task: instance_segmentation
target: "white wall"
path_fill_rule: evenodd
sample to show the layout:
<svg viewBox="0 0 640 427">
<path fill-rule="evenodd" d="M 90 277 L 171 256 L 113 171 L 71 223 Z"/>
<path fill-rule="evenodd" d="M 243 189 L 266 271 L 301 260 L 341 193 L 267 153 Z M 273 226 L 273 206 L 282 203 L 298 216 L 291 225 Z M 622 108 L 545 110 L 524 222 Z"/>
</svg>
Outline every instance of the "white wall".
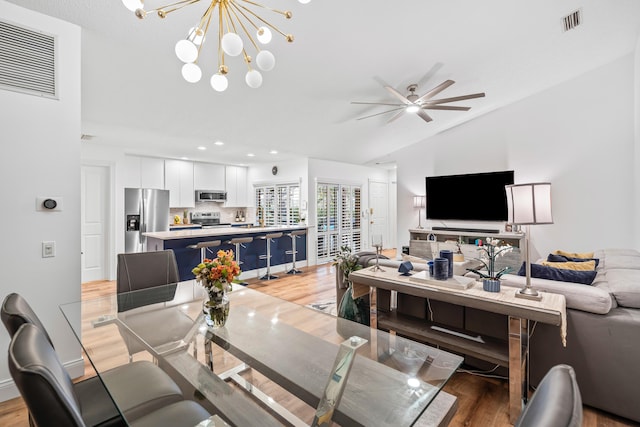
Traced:
<svg viewBox="0 0 640 427">
<path fill-rule="evenodd" d="M 640 197 L 638 197 L 638 189 L 640 189 L 640 35 L 636 43 L 635 58 L 633 73 L 635 77 L 634 84 L 634 94 L 635 98 L 634 107 L 635 114 L 634 133 L 635 143 L 634 170 L 635 174 L 634 181 L 635 186 L 634 193 L 635 206 L 634 207 L 634 212 L 640 214 Z M 635 229 L 634 238 L 635 242 L 640 242 L 640 217 L 636 214 L 634 225 Z"/>
<path fill-rule="evenodd" d="M 411 206 L 411 195 L 425 193 L 425 176 L 514 169 L 516 183 L 547 181 L 552 183 L 554 225 L 532 226 L 532 244 L 540 255 L 555 249 L 585 251 L 606 247 L 638 247 L 634 237 L 634 116 L 634 76 L 634 56 L 629 55 L 600 68 L 474 120 L 393 154 L 398 166 L 398 247 L 408 244 L 409 236 L 408 229 L 416 227 L 417 213 Z M 467 226 L 496 228 L 496 223 L 478 224 L 447 222 L 446 226 Z M 482 192 L 479 188 L 477 200 L 469 200 L 469 209 L 482 208 Z"/>
<path fill-rule="evenodd" d="M 62 361 L 74 375 L 81 374 L 83 369 L 79 346 L 60 310 L 58 305 L 80 300 L 80 80 L 80 28 L 76 26 L 28 10 L 0 0 L 0 16 L 7 21 L 56 36 L 58 51 L 58 78 L 59 100 L 55 100 L 3 90 L 0 94 L 2 154 L 0 158 L 0 191 L 5 219 L 0 250 L 0 270 L 2 274 L 0 293 L 2 297 L 11 292 L 18 292 L 25 297 L 47 327 Z M 18 393 L 10 377 L 6 360 L 9 337 L 4 328 L 0 328 L 0 401 L 15 397 Z M 63 198 L 63 210 L 59 212 L 35 211 L 38 196 L 57 196 Z M 41 258 L 41 241 L 56 241 L 56 256 L 52 258 Z M 77 325 L 79 318 L 73 320 Z"/>
</svg>

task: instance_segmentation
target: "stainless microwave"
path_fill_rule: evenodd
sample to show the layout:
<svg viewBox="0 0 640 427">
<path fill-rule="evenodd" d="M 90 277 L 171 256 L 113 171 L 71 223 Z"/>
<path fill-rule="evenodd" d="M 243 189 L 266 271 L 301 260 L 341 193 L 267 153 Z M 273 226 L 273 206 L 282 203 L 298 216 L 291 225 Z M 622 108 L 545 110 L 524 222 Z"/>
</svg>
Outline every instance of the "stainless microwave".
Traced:
<svg viewBox="0 0 640 427">
<path fill-rule="evenodd" d="M 196 190 L 196 202 L 203 202 L 207 201 L 214 202 L 225 202 L 227 198 L 227 192 L 220 190 Z"/>
</svg>

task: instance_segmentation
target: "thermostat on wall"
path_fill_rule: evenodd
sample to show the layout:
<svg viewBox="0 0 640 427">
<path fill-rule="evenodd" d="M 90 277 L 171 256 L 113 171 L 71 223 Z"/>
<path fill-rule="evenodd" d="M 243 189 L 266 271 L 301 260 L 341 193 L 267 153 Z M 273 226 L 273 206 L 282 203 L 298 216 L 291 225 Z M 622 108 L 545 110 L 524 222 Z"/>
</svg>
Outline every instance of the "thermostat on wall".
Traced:
<svg viewBox="0 0 640 427">
<path fill-rule="evenodd" d="M 36 211 L 62 211 L 62 197 L 36 197 Z"/>
</svg>

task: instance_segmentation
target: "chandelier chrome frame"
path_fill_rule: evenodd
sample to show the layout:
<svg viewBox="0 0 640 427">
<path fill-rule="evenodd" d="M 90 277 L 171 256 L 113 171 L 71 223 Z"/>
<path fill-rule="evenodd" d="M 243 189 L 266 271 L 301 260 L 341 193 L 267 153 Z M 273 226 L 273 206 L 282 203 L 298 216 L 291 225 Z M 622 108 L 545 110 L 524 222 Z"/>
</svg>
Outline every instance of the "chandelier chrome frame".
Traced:
<svg viewBox="0 0 640 427">
<path fill-rule="evenodd" d="M 122 0 L 123 4 L 141 20 L 150 14 L 155 14 L 163 20 L 168 14 L 203 1 L 210 2 L 196 26 L 189 30 L 185 39 L 178 41 L 175 48 L 176 54 L 183 63 L 182 76 L 187 82 L 194 83 L 200 81 L 202 74 L 198 61 L 211 24 L 217 21 L 218 29 L 218 71 L 210 78 L 210 83 L 214 90 L 221 92 L 228 88 L 227 76 L 229 69 L 225 62 L 225 55 L 236 56 L 241 54 L 248 70 L 245 76 L 246 85 L 256 89 L 262 85 L 262 74 L 252 66 L 253 58 L 247 53 L 246 44 L 242 39 L 242 34 L 257 52 L 255 62 L 258 68 L 263 71 L 269 71 L 275 67 L 275 56 L 269 51 L 261 48 L 259 44 L 268 44 L 273 36 L 271 30 L 281 34 L 289 44 L 294 41 L 294 36 L 284 32 L 257 14 L 252 8 L 259 8 L 279 14 L 288 19 L 292 19 L 292 12 L 274 9 L 250 0 L 181 0 L 149 10 L 144 10 L 144 0 Z M 311 0 L 297 0 L 305 5 Z"/>
</svg>

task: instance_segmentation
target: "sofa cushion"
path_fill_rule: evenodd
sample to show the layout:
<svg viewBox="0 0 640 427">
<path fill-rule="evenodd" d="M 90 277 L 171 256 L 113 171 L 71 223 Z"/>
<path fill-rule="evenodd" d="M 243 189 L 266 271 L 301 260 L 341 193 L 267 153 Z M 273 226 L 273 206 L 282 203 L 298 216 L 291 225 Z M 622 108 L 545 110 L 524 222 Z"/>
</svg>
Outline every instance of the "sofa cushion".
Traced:
<svg viewBox="0 0 640 427">
<path fill-rule="evenodd" d="M 594 257 L 594 252 L 577 253 L 564 251 L 562 250 L 555 250 L 554 254 L 568 257 L 573 258 L 581 258 L 585 259 L 585 258 L 589 259 Z"/>
<path fill-rule="evenodd" d="M 583 262 L 594 261 L 595 263 L 595 267 L 598 267 L 599 263 L 599 259 L 597 258 L 578 258 L 568 257 L 561 255 L 553 254 L 549 254 L 546 261 L 551 262 Z"/>
<path fill-rule="evenodd" d="M 594 271 L 596 266 L 594 259 L 589 261 L 583 261 L 577 262 L 569 261 L 557 262 L 543 261 L 541 264 L 548 267 L 580 271 Z"/>
<path fill-rule="evenodd" d="M 538 264 L 531 264 L 531 277 L 567 282 L 578 283 L 586 285 L 591 285 L 597 275 L 596 271 L 578 271 L 549 267 Z M 525 274 L 525 263 L 523 263 L 517 275 L 524 276 Z"/>
<path fill-rule="evenodd" d="M 616 269 L 612 270 L 607 270 L 606 275 L 608 286 L 616 301 L 619 306 L 630 308 L 640 308 L 640 270 L 624 269 Z"/>
<path fill-rule="evenodd" d="M 640 257 L 632 255 L 607 255 L 604 259 L 603 264 L 603 268 L 607 270 L 620 269 L 627 269 L 640 270 Z"/>
<path fill-rule="evenodd" d="M 535 289 L 564 295 L 566 299 L 566 304 L 567 308 L 579 310 L 597 314 L 607 314 L 614 305 L 614 301 L 606 286 L 603 288 L 599 286 L 587 286 L 574 283 L 543 279 L 535 278 L 531 278 L 531 286 Z M 522 288 L 526 285 L 526 277 L 513 274 L 508 274 L 501 277 L 501 285 Z"/>
</svg>

